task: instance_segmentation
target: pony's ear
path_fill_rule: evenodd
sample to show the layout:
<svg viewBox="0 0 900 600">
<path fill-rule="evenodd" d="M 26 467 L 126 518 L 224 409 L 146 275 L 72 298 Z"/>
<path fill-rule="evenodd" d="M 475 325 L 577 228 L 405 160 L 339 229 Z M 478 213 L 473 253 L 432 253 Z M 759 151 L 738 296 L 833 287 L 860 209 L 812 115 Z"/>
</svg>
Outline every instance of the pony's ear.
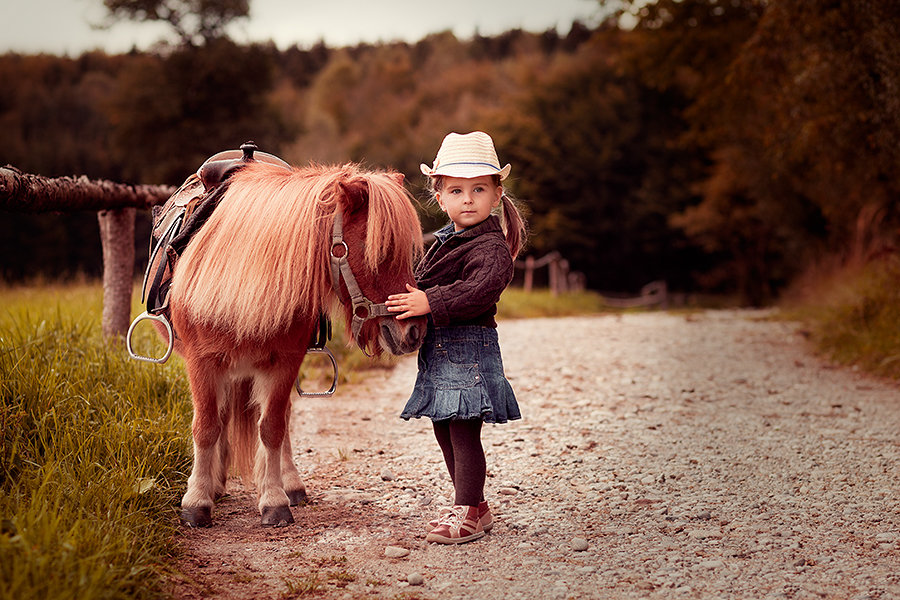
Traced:
<svg viewBox="0 0 900 600">
<path fill-rule="evenodd" d="M 397 172 L 391 172 L 387 175 L 392 178 L 398 185 L 402 187 L 405 181 L 405 177 L 403 173 Z"/>
<path fill-rule="evenodd" d="M 339 185 L 343 191 L 345 209 L 349 212 L 353 212 L 368 202 L 368 185 L 365 179 L 361 178 L 341 181 Z"/>
</svg>

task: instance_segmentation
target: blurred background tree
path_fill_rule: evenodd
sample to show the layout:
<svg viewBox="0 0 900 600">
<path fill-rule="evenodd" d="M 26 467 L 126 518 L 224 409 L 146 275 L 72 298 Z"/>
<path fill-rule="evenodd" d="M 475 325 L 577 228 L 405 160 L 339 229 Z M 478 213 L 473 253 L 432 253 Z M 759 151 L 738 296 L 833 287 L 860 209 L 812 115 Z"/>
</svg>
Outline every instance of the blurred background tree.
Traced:
<svg viewBox="0 0 900 600">
<path fill-rule="evenodd" d="M 279 49 L 267 44 L 237 45 L 225 36 L 226 24 L 249 14 L 247 0 L 103 0 L 112 18 L 169 22 L 177 43 L 119 56 L 91 53 L 76 57 L 0 55 L 0 134 L 6 162 L 43 175 L 83 174 L 129 182 L 178 184 L 208 156 L 250 140 L 294 163 L 354 161 L 401 170 L 418 197 L 425 230 L 438 228 L 446 217 L 427 200 L 418 164 L 431 162 L 444 134 L 482 129 L 494 135 L 501 158 L 514 166 L 508 186 L 527 208 L 532 231 L 530 254 L 560 251 L 596 290 L 634 292 L 650 280 L 665 279 L 676 292 L 732 294 L 749 304 L 766 304 L 823 255 L 853 262 L 893 248 L 898 231 L 896 164 L 900 147 L 900 4 L 871 0 L 812 0 L 802 3 L 759 0 L 598 0 L 598 10 L 610 18 L 590 28 L 577 22 L 568 33 L 513 31 L 461 40 L 447 30 L 418 41 Z M 4 215 L 0 230 L 3 278 L 17 279 L 33 269 L 51 275 L 99 272 L 96 236 L 77 225 L 80 217 Z"/>
<path fill-rule="evenodd" d="M 127 182 L 179 184 L 209 156 L 223 149 L 237 148 L 243 141 L 252 140 L 270 152 L 279 152 L 282 144 L 294 137 L 295 127 L 268 101 L 275 82 L 276 62 L 271 48 L 260 46 L 239 46 L 226 39 L 219 39 L 200 47 L 186 46 L 175 49 L 166 56 L 143 55 L 136 57 L 120 72 L 115 90 L 108 98 L 108 110 L 114 126 L 110 142 L 122 165 L 122 176 Z"/>
<path fill-rule="evenodd" d="M 249 17 L 249 0 L 102 0 L 109 13 L 108 27 L 119 21 L 126 20 L 142 22 L 158 21 L 169 25 L 177 37 L 179 44 L 183 46 L 207 45 L 225 37 L 225 28 L 234 21 Z"/>
</svg>

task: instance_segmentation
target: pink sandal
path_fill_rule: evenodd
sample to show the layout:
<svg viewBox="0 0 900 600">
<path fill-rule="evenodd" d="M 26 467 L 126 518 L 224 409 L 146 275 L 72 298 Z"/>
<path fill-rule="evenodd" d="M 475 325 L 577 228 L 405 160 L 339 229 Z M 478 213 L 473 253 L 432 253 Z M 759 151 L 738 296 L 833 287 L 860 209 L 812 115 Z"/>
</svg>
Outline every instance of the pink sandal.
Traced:
<svg viewBox="0 0 900 600">
<path fill-rule="evenodd" d="M 455 505 L 440 519 L 438 524 L 426 537 L 425 541 L 444 544 L 456 544 L 469 542 L 483 537 L 485 533 L 480 520 L 478 506 Z"/>
<path fill-rule="evenodd" d="M 478 506 L 478 514 L 482 527 L 485 532 L 489 532 L 493 526 L 493 519 L 490 510 L 486 501 L 481 501 Z M 443 518 L 452 511 L 452 507 L 444 507 L 440 509 L 439 517 L 430 521 L 428 525 L 432 529 L 438 526 L 442 518 Z"/>
</svg>

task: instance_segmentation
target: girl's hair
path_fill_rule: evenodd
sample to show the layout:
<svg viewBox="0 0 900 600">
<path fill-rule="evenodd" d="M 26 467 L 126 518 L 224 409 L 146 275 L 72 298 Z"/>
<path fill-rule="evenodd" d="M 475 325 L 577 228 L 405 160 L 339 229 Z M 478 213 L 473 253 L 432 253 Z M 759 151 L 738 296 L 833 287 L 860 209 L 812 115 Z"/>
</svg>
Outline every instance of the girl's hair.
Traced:
<svg viewBox="0 0 900 600">
<path fill-rule="evenodd" d="M 514 261 L 524 247 L 527 237 L 527 228 L 526 223 L 519 210 L 515 200 L 511 198 L 504 188 L 501 197 L 501 226 L 504 232 L 507 245 Z M 443 184 L 443 175 L 429 177 L 429 190 L 433 196 L 441 191 Z M 491 175 L 492 181 L 496 187 L 502 187 L 500 175 Z"/>
</svg>

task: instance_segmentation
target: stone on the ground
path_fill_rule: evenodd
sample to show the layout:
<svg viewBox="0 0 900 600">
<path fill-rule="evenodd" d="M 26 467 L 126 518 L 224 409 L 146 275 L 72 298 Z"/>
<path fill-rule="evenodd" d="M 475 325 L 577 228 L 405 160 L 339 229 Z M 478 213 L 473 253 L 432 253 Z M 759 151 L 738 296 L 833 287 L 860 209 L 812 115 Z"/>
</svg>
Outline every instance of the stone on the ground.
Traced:
<svg viewBox="0 0 900 600">
<path fill-rule="evenodd" d="M 407 556 L 411 553 L 409 549 L 397 546 L 387 546 L 384 551 L 385 557 L 392 558 L 402 558 Z"/>
</svg>

